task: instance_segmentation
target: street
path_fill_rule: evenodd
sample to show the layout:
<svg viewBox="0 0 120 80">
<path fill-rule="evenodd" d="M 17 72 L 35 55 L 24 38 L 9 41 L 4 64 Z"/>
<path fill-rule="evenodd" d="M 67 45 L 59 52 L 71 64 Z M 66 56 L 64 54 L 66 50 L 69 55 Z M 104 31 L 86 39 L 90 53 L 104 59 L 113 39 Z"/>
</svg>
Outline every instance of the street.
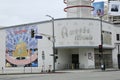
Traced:
<svg viewBox="0 0 120 80">
<path fill-rule="evenodd" d="M 23 74 L 9 75 L 0 75 L 0 80 L 120 80 L 120 71 L 102 71 L 88 70 L 78 70 L 74 71 L 60 72 L 55 73 L 43 74 Z"/>
</svg>

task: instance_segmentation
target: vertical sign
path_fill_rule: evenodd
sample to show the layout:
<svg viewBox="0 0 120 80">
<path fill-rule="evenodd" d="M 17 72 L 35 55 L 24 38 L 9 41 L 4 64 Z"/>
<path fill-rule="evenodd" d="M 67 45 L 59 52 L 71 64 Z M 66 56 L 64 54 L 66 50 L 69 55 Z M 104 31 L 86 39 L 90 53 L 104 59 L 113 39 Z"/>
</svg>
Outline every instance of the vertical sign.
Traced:
<svg viewBox="0 0 120 80">
<path fill-rule="evenodd" d="M 104 14 L 104 2 L 103 1 L 101 2 L 94 2 L 93 5 L 94 9 L 93 14 L 95 16 L 103 16 Z"/>
<path fill-rule="evenodd" d="M 118 1 L 110 1 L 109 6 L 109 12 L 108 10 L 109 15 L 120 15 L 120 2 Z"/>
</svg>

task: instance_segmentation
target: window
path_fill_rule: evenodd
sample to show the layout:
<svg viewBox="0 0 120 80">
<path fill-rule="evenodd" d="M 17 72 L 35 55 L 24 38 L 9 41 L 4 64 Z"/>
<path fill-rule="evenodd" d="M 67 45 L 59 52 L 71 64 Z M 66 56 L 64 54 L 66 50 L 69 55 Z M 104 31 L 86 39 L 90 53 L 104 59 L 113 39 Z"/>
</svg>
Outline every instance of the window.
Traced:
<svg viewBox="0 0 120 80">
<path fill-rule="evenodd" d="M 119 41 L 120 39 L 120 34 L 116 34 L 116 40 Z"/>
</svg>

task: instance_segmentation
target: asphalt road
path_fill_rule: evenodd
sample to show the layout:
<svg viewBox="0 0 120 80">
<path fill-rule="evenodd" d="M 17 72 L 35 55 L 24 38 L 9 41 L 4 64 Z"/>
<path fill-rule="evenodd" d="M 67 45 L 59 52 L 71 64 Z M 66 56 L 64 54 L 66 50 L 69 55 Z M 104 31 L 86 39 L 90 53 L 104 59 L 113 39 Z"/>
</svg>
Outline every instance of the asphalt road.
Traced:
<svg viewBox="0 0 120 80">
<path fill-rule="evenodd" d="M 83 71 L 79 70 L 77 71 L 70 71 L 57 73 L 43 74 L 23 74 L 9 75 L 0 75 L 0 80 L 120 80 L 120 71 L 88 71 L 90 70 Z"/>
</svg>

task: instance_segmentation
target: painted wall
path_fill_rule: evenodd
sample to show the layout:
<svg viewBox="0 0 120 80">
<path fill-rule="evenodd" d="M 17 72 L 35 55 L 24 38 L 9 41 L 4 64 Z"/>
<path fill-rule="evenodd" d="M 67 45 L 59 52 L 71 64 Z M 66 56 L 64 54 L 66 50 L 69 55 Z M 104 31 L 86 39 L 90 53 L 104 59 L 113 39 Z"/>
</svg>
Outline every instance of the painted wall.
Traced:
<svg viewBox="0 0 120 80">
<path fill-rule="evenodd" d="M 35 31 L 35 35 L 41 35 L 41 33 L 45 34 L 49 34 L 47 35 L 51 36 L 52 31 L 49 30 L 52 28 L 48 29 L 50 27 L 51 23 L 46 23 L 48 24 L 42 24 L 26 25 L 22 26 L 22 25 L 18 27 L 18 26 L 13 27 L 15 28 L 10 28 L 4 29 L 0 31 L 0 35 L 2 36 L 0 42 L 1 46 L 0 44 L 1 49 L 0 50 L 2 54 L 0 54 L 1 56 L 0 61 L 1 63 L 0 68 L 0 72 L 3 73 L 28 73 L 37 72 L 41 72 L 41 70 L 48 71 L 49 69 L 52 70 L 53 64 L 53 57 L 49 55 L 52 54 L 53 54 L 52 51 L 52 41 L 47 38 L 49 36 L 43 36 L 43 38 L 41 39 L 35 39 L 35 37 L 31 39 L 31 29 L 34 29 Z M 24 43 L 29 45 L 25 46 L 24 45 L 24 49 L 31 49 L 33 46 L 34 48 L 33 43 L 38 48 L 38 50 L 36 54 L 37 64 L 36 66 L 31 66 L 31 65 L 33 62 L 29 55 L 25 57 L 27 58 L 26 59 L 22 60 L 18 60 L 14 55 L 14 58 L 12 53 L 11 51 L 11 56 L 6 49 L 8 45 L 9 50 L 10 48 L 14 49 L 17 50 L 16 48 L 18 48 L 17 46 L 13 45 L 11 46 L 13 47 L 10 47 L 10 43 L 13 44 L 17 44 L 19 43 L 19 39 L 21 40 L 22 37 L 22 42 L 24 42 Z M 15 60 L 15 61 L 12 60 L 14 62 L 16 63 L 17 60 L 17 62 L 18 63 L 14 66 L 10 66 L 14 64 L 12 63 L 11 65 L 11 59 L 11 58 Z M 26 67 L 23 63 L 28 61 L 26 60 L 28 59 L 29 64 L 28 62 L 28 64 L 26 63 L 27 66 Z M 44 61 L 42 58 L 42 53 L 44 53 L 45 57 Z M 29 43 L 31 44 L 26 43 L 28 42 L 28 39 L 30 43 L 31 41 L 33 44 Z M 20 51 L 18 50 L 20 52 L 24 52 L 24 50 L 21 50 L 21 48 Z M 8 53 L 10 58 L 9 59 L 6 55 L 7 52 L 7 56 L 8 55 Z M 19 54 L 24 55 L 25 53 L 21 53 Z M 34 55 L 31 55 L 31 57 L 35 57 Z M 26 50 L 26 55 L 27 53 L 28 55 L 27 51 L 29 50 Z M 8 61 L 9 63 L 9 66 L 5 64 L 8 64 Z M 34 39 L 36 42 L 34 43 Z M 15 33 L 13 32 L 17 32 L 17 33 Z M 18 52 L 15 53 L 18 54 Z M 17 64 L 19 63 L 20 63 L 22 64 Z M 17 34 L 18 33 L 19 33 L 19 35 Z M 25 61 L 23 62 L 20 61 Z M 16 43 L 15 41 L 16 39 Z M 7 45 L 5 44 L 7 43 Z M 8 35 L 9 34 L 11 35 Z M 20 48 L 20 45 L 19 47 Z M 10 60 L 10 63 L 9 61 Z"/>
<path fill-rule="evenodd" d="M 37 33 L 37 26 L 33 25 L 29 26 L 30 27 L 26 26 L 16 28 L 12 28 L 6 29 L 6 41 L 5 39 L 6 43 L 6 64 L 5 62 L 6 67 L 21 67 L 19 66 L 24 67 L 38 67 L 38 43 L 37 39 L 31 37 L 31 30 L 34 30 L 35 33 Z"/>
</svg>

